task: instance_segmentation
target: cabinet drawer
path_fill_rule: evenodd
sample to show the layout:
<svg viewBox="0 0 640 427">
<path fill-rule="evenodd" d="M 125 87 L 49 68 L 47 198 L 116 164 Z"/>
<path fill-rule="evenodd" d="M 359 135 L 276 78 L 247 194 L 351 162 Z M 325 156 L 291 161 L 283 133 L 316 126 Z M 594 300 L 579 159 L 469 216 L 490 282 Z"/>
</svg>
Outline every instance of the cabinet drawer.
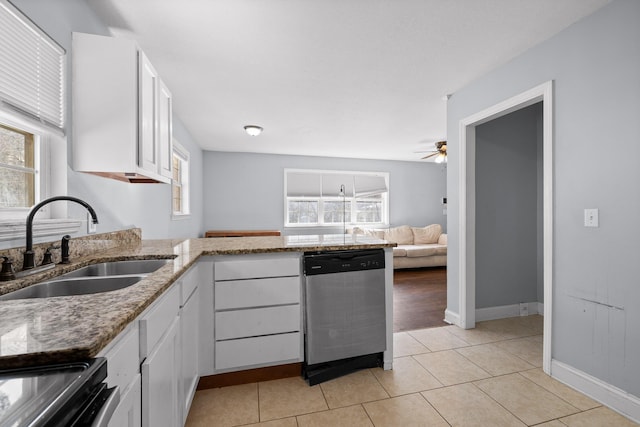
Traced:
<svg viewBox="0 0 640 427">
<path fill-rule="evenodd" d="M 135 321 L 129 326 L 99 355 L 107 358 L 107 384 L 111 387 L 118 386 L 121 391 L 126 389 L 138 374 L 139 368 L 139 337 L 137 323 Z"/>
<path fill-rule="evenodd" d="M 294 304 L 300 302 L 301 278 L 297 277 L 285 277 L 262 279 L 255 279 L 231 281 L 219 282 L 215 283 L 215 310 L 287 304 Z"/>
<path fill-rule="evenodd" d="M 172 286 L 169 290 L 164 293 L 154 304 L 151 308 L 140 320 L 140 356 L 141 360 L 148 356 L 178 314 L 180 295 L 180 286 Z"/>
<path fill-rule="evenodd" d="M 216 343 L 215 365 L 216 370 L 220 370 L 238 367 L 268 364 L 276 362 L 297 361 L 301 361 L 301 337 L 300 332 L 260 337 L 256 337 L 220 342 Z"/>
<path fill-rule="evenodd" d="M 300 305 L 294 305 L 243 310 L 220 312 L 216 313 L 215 318 L 215 335 L 216 341 L 221 340 L 240 338 L 279 333 L 299 331 L 301 326 L 300 317 Z"/>
<path fill-rule="evenodd" d="M 226 280 L 231 280 L 257 278 L 262 278 L 300 275 L 301 266 L 299 257 L 281 257 L 277 258 L 248 259 L 238 259 L 219 261 L 215 263 L 215 281 Z"/>
</svg>

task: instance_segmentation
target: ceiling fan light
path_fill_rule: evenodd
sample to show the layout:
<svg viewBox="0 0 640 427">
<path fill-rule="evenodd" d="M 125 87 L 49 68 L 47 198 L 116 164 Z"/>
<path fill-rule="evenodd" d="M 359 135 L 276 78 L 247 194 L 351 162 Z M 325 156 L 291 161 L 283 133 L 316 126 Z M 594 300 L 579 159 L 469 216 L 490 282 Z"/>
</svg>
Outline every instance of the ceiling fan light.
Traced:
<svg viewBox="0 0 640 427">
<path fill-rule="evenodd" d="M 246 125 L 245 127 L 244 125 L 244 130 L 251 136 L 256 136 L 260 135 L 263 130 L 263 128 L 259 126 L 255 125 Z"/>
<path fill-rule="evenodd" d="M 446 162 L 447 159 L 445 154 L 441 153 L 439 153 L 434 160 L 435 160 L 435 163 L 441 163 Z"/>
</svg>

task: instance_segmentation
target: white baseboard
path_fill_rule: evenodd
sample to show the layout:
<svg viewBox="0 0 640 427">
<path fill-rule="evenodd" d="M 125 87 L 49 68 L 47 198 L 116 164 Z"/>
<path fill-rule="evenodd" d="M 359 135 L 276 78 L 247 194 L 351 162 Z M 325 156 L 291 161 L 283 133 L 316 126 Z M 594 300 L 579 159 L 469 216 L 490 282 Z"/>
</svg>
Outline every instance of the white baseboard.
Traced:
<svg viewBox="0 0 640 427">
<path fill-rule="evenodd" d="M 512 317 L 516 317 L 520 316 L 520 304 L 514 304 L 512 305 L 499 306 L 486 308 L 476 309 L 476 322 L 480 321 L 493 320 Z M 529 315 L 536 314 L 544 315 L 544 304 L 537 302 L 529 302 L 527 305 Z M 459 314 L 446 309 L 444 321 L 450 324 L 460 326 L 460 319 Z"/>
<path fill-rule="evenodd" d="M 512 317 L 516 317 L 520 316 L 520 304 L 514 304 L 510 305 L 500 306 L 476 309 L 476 322 L 481 321 L 493 320 Z M 544 314 L 544 304 L 537 302 L 528 302 L 527 307 L 528 315 L 537 314 Z"/>
<path fill-rule="evenodd" d="M 640 398 L 639 398 L 601 380 L 568 365 L 553 359 L 551 365 L 551 376 L 575 389 L 640 424 Z"/>
<path fill-rule="evenodd" d="M 444 321 L 448 323 L 453 325 L 460 326 L 460 319 L 458 314 L 453 312 L 446 308 L 445 312 L 445 316 Z"/>
</svg>

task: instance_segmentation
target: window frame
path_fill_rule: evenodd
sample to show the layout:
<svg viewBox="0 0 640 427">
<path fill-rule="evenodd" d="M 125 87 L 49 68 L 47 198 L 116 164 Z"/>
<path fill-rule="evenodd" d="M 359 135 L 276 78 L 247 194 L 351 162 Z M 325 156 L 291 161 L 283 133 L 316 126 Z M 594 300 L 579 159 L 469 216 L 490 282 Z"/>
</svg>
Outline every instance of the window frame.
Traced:
<svg viewBox="0 0 640 427">
<path fill-rule="evenodd" d="M 40 167 L 38 172 L 39 194 L 35 194 L 35 204 L 54 195 L 67 195 L 67 139 L 50 128 L 35 123 L 20 116 L 0 109 L 0 121 L 3 125 L 24 131 L 34 135 L 34 145 L 38 145 Z M 67 214 L 67 203 L 54 203 L 45 206 L 39 211 L 34 221 L 33 234 L 35 238 L 46 236 L 57 236 L 61 234 L 69 234 L 78 232 L 87 219 L 68 219 Z M 0 242 L 20 239 L 21 243 L 25 236 L 26 219 L 32 207 L 26 208 L 0 208 Z"/>
<path fill-rule="evenodd" d="M 355 171 L 331 170 L 296 169 L 284 169 L 284 228 L 333 228 L 345 225 L 351 227 L 358 226 L 362 226 L 383 228 L 388 227 L 389 221 L 389 172 L 377 172 Z M 385 180 L 387 191 L 383 193 L 378 197 L 365 196 L 361 197 L 351 196 L 345 196 L 346 203 L 350 204 L 350 218 L 345 222 L 325 222 L 324 217 L 324 202 L 344 201 L 341 196 L 288 196 L 288 173 L 299 174 L 330 175 L 328 174 L 342 175 L 365 176 L 382 176 Z M 317 201 L 318 205 L 318 221 L 314 223 L 293 223 L 289 222 L 289 201 Z M 357 201 L 374 200 L 382 202 L 381 217 L 381 222 L 357 222 Z"/>
<path fill-rule="evenodd" d="M 21 123 L 17 117 L 12 117 L 8 114 L 0 111 L 0 125 L 12 128 L 18 131 L 33 135 L 34 139 L 34 168 L 35 172 L 34 189 L 34 205 L 50 196 L 49 192 L 51 179 L 50 173 L 51 169 L 50 160 L 50 144 L 51 136 L 43 129 L 39 129 L 24 122 Z M 21 207 L 0 207 L 0 220 L 4 221 L 11 220 L 25 220 L 33 206 L 23 208 Z M 47 206 L 43 207 L 38 216 L 39 219 L 51 219 L 51 209 Z"/>
<path fill-rule="evenodd" d="M 67 98 L 66 85 L 68 76 L 66 64 L 67 58 L 65 50 L 28 18 L 10 3 L 5 0 L 0 0 L 0 5 L 17 18 L 16 25 L 22 25 L 42 39 L 40 41 L 56 51 L 58 67 L 52 77 L 61 84 L 56 91 L 55 106 L 55 120 L 51 120 L 50 110 L 35 111 L 22 102 L 28 100 L 15 99 L 9 94 L 6 99 L 0 94 L 0 120 L 4 125 L 30 133 L 37 136 L 40 163 L 38 180 L 39 190 L 35 197 L 35 204 L 53 195 L 67 195 L 68 150 L 65 133 L 66 103 Z M 53 203 L 42 208 L 35 217 L 33 232 L 35 238 L 76 233 L 87 219 L 67 219 L 67 203 Z M 0 208 L 0 240 L 2 247 L 23 244 L 25 235 L 26 219 L 32 207 L 27 208 Z M 11 84 L 17 84 L 12 80 L 6 80 Z"/>
<path fill-rule="evenodd" d="M 33 183 L 29 185 L 33 203 L 29 206 L 34 206 L 38 200 L 40 192 L 42 174 L 41 173 L 40 136 L 30 132 L 7 125 L 0 121 L 0 130 L 5 130 L 17 134 L 22 134 L 25 141 L 24 147 L 25 157 L 25 161 L 23 166 L 0 162 L 0 170 L 6 170 L 31 175 Z M 2 207 L 3 211 L 0 214 L 0 218 L 7 215 L 12 216 L 11 212 L 16 210 L 21 211 L 29 208 L 25 207 L 19 207 L 13 206 L 11 207 Z M 30 149 L 27 145 L 31 145 Z M 31 166 L 27 165 L 31 162 Z"/>
<path fill-rule="evenodd" d="M 172 175 L 171 184 L 171 215 L 173 220 L 187 219 L 191 216 L 190 203 L 190 153 L 177 140 L 173 139 L 172 158 L 171 157 L 172 164 L 176 156 L 181 163 L 180 172 L 181 170 L 180 182 L 177 184 L 180 189 L 182 205 L 182 209 L 179 211 L 174 211 L 174 203 L 173 196 L 176 183 Z"/>
</svg>

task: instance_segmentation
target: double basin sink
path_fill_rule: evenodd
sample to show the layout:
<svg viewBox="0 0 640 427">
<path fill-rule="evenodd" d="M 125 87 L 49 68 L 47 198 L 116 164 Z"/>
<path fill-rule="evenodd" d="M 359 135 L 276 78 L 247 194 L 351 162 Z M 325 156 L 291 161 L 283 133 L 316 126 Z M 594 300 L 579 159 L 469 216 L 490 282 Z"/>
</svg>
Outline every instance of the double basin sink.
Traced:
<svg viewBox="0 0 640 427">
<path fill-rule="evenodd" d="M 108 262 L 89 265 L 44 282 L 32 285 L 0 296 L 0 301 L 8 300 L 78 295 L 100 293 L 122 289 L 137 283 L 149 274 L 159 269 L 167 263 L 170 259 L 153 259 L 151 260 L 137 260 Z"/>
</svg>

